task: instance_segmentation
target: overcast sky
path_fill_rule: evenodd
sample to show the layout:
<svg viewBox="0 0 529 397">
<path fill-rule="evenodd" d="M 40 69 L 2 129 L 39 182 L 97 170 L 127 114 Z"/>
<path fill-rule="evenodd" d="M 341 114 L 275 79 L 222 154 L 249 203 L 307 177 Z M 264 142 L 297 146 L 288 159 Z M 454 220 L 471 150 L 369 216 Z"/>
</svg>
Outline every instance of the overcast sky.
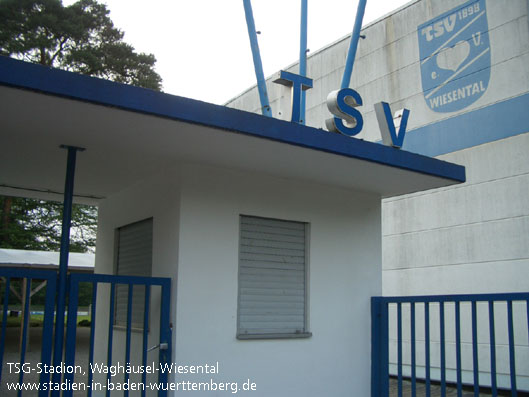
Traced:
<svg viewBox="0 0 529 397">
<path fill-rule="evenodd" d="M 163 79 L 163 90 L 168 93 L 221 104 L 236 96 L 256 82 L 243 5 L 243 0 L 99 0 L 108 5 L 114 25 L 125 32 L 125 41 L 134 46 L 137 51 L 153 53 L 157 60 L 156 69 Z M 256 28 L 261 33 L 258 37 L 265 77 L 297 61 L 299 57 L 300 0 L 251 0 Z M 352 32 L 357 6 L 357 0 L 308 0 L 308 48 L 313 52 Z M 363 25 L 372 21 L 409 2 L 409 0 L 368 0 Z M 64 5 L 72 4 L 73 0 L 63 0 Z"/>
</svg>

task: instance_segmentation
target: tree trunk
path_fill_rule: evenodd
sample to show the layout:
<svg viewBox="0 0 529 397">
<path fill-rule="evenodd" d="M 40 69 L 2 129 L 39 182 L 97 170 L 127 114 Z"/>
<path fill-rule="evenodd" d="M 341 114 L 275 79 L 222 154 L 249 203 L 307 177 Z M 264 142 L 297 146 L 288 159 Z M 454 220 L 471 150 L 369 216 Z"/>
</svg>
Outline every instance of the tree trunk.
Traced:
<svg viewBox="0 0 529 397">
<path fill-rule="evenodd" d="M 11 210 L 13 198 L 11 197 L 4 197 L 3 203 L 2 214 L 0 234 L 0 247 L 2 243 L 8 240 L 8 233 L 11 215 Z"/>
</svg>

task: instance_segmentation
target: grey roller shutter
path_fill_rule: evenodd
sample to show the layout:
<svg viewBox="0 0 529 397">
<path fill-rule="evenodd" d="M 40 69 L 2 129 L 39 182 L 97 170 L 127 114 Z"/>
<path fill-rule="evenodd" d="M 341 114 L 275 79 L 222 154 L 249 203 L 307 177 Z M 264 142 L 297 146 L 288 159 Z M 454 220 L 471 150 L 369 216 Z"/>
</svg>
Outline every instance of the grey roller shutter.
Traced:
<svg viewBox="0 0 529 397">
<path fill-rule="evenodd" d="M 150 277 L 152 274 L 152 245 L 153 223 L 152 218 L 124 226 L 118 229 L 117 242 L 117 259 L 116 274 L 121 275 Z M 133 291 L 132 308 L 132 326 L 138 328 L 143 328 L 143 323 L 144 304 L 145 294 L 145 287 L 141 286 L 136 286 Z M 116 306 L 115 325 L 126 325 L 127 315 L 128 286 L 124 285 L 118 285 L 116 289 Z"/>
<path fill-rule="evenodd" d="M 306 233 L 307 225 L 304 223 L 246 216 L 240 216 L 239 273 L 238 336 L 246 335 L 299 334 L 306 332 Z"/>
</svg>

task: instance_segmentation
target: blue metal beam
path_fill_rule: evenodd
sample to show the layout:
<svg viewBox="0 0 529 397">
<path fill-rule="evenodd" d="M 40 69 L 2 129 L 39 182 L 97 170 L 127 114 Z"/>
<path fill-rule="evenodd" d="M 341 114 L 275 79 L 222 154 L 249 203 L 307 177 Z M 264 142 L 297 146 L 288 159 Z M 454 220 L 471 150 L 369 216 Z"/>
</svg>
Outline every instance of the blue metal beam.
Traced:
<svg viewBox="0 0 529 397">
<path fill-rule="evenodd" d="M 367 0 L 359 0 L 357 10 L 354 27 L 352 34 L 345 67 L 341 85 L 341 88 L 348 88 L 349 86 L 354 64 L 357 48 L 359 38 L 366 4 Z"/>
<path fill-rule="evenodd" d="M 60 366 L 62 361 L 64 336 L 64 318 L 66 294 L 67 274 L 70 240 L 71 216 L 72 212 L 75 169 L 77 151 L 83 151 L 83 148 L 71 146 L 61 145 L 61 148 L 67 149 L 67 166 L 64 195 L 61 239 L 59 269 L 57 290 L 57 303 L 54 346 L 53 363 L 54 366 Z M 54 373 L 52 379 L 53 383 L 61 383 L 61 373 Z M 53 391 L 52 396 L 59 396 L 59 391 Z"/>
<path fill-rule="evenodd" d="M 308 0 L 301 0 L 301 10 L 300 33 L 300 44 L 299 75 L 306 77 L 307 73 L 306 69 L 307 59 L 307 26 L 308 4 Z M 300 119 L 300 124 L 305 124 L 306 102 L 306 92 L 302 89 L 301 96 Z"/>
<path fill-rule="evenodd" d="M 251 4 L 251 0 L 243 0 L 244 7 L 248 31 L 252 53 L 259 94 L 261 105 L 261 110 L 263 115 L 271 117 L 272 116 L 268 98 L 264 75 L 257 38 L 257 34 L 255 26 Z"/>
</svg>

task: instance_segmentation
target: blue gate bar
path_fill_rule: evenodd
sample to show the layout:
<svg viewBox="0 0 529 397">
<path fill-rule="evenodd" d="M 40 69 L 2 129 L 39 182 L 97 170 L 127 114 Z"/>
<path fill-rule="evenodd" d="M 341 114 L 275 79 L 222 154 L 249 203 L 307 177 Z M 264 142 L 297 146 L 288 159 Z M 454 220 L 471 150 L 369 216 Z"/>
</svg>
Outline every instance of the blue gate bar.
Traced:
<svg viewBox="0 0 529 397">
<path fill-rule="evenodd" d="M 108 342 L 107 353 L 107 365 L 109 368 L 112 364 L 112 348 L 113 336 L 114 320 L 115 298 L 115 290 L 116 284 L 112 283 L 111 287 L 110 306 L 109 317 Z M 107 375 L 107 382 L 109 383 L 111 379 L 111 375 L 110 371 Z M 110 397 L 110 390 L 107 389 L 106 396 Z"/>
<path fill-rule="evenodd" d="M 398 397 L 402 397 L 403 390 L 402 366 L 402 303 L 398 301 L 397 306 L 397 335 L 398 343 L 397 347 L 398 365 Z"/>
<path fill-rule="evenodd" d="M 372 397 L 387 397 L 389 394 L 389 349 L 388 310 L 388 304 L 380 297 L 371 297 L 371 316 L 372 320 L 371 337 L 373 342 L 371 345 L 372 352 L 371 369 L 371 383 Z"/>
<path fill-rule="evenodd" d="M 299 75 L 306 77 L 307 73 L 306 69 L 307 59 L 307 28 L 308 0 L 301 0 L 301 15 L 300 30 L 300 34 Z M 302 125 L 306 123 L 305 117 L 306 113 L 306 90 L 301 90 L 300 121 Z"/>
<path fill-rule="evenodd" d="M 5 345 L 5 341 L 7 321 L 7 317 L 9 297 L 10 285 L 10 277 L 5 277 L 5 289 L 4 296 L 3 311 L 2 324 L 0 344 L 0 363 L 3 364 L 4 349 Z M 0 365 L 0 382 L 2 378 L 2 371 L 3 365 Z"/>
<path fill-rule="evenodd" d="M 446 396 L 446 369 L 445 346 L 445 323 L 444 306 L 444 302 L 440 302 L 440 308 L 439 312 L 440 322 L 440 360 L 441 382 L 441 396 L 444 397 Z"/>
<path fill-rule="evenodd" d="M 170 321 L 170 284 L 167 283 L 162 286 L 161 295 L 161 301 L 168 303 L 161 306 L 160 321 L 160 330 L 159 339 L 160 343 L 167 343 L 167 349 L 163 350 L 160 346 L 159 353 L 159 359 L 160 365 L 169 364 L 172 354 L 172 333 Z M 168 379 L 168 371 L 160 371 L 159 378 L 159 383 L 167 383 Z M 159 395 L 161 397 L 167 396 L 167 390 L 162 390 Z"/>
<path fill-rule="evenodd" d="M 518 292 L 516 293 L 504 293 L 482 294 L 464 294 L 442 295 L 428 295 L 406 296 L 401 296 L 381 297 L 386 302 L 396 303 L 400 302 L 405 303 L 416 302 L 433 302 L 437 303 L 442 302 L 468 302 L 477 301 L 488 302 L 489 300 L 500 301 L 525 301 L 529 299 L 529 292 Z"/>
<path fill-rule="evenodd" d="M 411 391 L 412 397 L 416 397 L 416 343 L 415 314 L 415 304 L 413 301 L 410 305 L 410 310 L 411 332 Z"/>
<path fill-rule="evenodd" d="M 126 337 L 125 361 L 126 365 L 130 365 L 130 358 L 131 336 L 132 309 L 133 289 L 133 284 L 129 282 L 128 287 L 127 314 Z M 128 383 L 130 375 L 126 370 L 125 375 L 125 383 Z M 128 389 L 124 391 L 124 397 L 128 397 L 129 393 Z"/>
<path fill-rule="evenodd" d="M 474 396 L 479 397 L 479 374 L 478 351 L 478 347 L 477 342 L 478 344 L 477 333 L 477 304 L 474 299 L 471 303 L 472 330 L 472 339 L 473 361 L 473 365 L 474 387 Z"/>
<path fill-rule="evenodd" d="M 257 82 L 258 89 L 261 105 L 261 110 L 263 115 L 271 117 L 272 115 L 267 92 L 260 54 L 253 14 L 250 0 L 243 0 L 248 32 L 249 36 Z"/>
<path fill-rule="evenodd" d="M 31 283 L 32 279 L 28 277 L 25 290 L 24 303 L 24 311 L 23 326 L 22 330 L 23 334 L 22 341 L 20 356 L 20 363 L 25 363 L 25 359 L 27 343 L 27 339 L 29 336 L 29 308 L 31 288 Z M 23 384 L 24 371 L 20 371 L 19 380 L 19 384 Z M 18 396 L 21 396 L 22 390 L 18 390 Z"/>
<path fill-rule="evenodd" d="M 142 364 L 145 369 L 147 361 L 148 337 L 149 318 L 150 308 L 150 296 L 151 286 L 145 284 L 145 297 L 144 306 L 145 310 L 144 312 L 143 335 Z M 146 384 L 146 372 L 144 371 L 142 375 L 142 380 L 143 384 Z M 145 397 L 145 388 L 141 392 L 141 396 Z"/>
<path fill-rule="evenodd" d="M 511 299 L 507 302 L 508 314 L 508 325 L 509 347 L 510 366 L 511 388 L 511 396 L 516 397 L 517 395 L 516 375 L 515 356 L 514 336 L 513 321 L 513 311 L 512 307 L 513 303 Z"/>
<path fill-rule="evenodd" d="M 455 302 L 455 330 L 456 336 L 455 334 L 456 342 L 456 361 L 457 383 L 457 393 L 458 397 L 462 397 L 462 380 L 461 369 L 462 371 L 461 364 L 461 323 L 460 306 L 460 302 Z"/>
<path fill-rule="evenodd" d="M 355 59 L 361 28 L 367 0 L 359 0 L 356 14 L 355 21 L 348 52 L 343 76 L 341 84 L 341 89 L 349 87 Z"/>
<path fill-rule="evenodd" d="M 494 301 L 490 299 L 488 303 L 489 313 L 489 327 L 490 349 L 490 356 L 491 378 L 491 390 L 494 397 L 498 396 L 497 395 L 497 390 L 496 367 L 496 351 L 495 347 L 496 343 L 495 338 L 495 329 L 494 306 Z"/>
<path fill-rule="evenodd" d="M 77 333 L 77 320 L 78 304 L 79 284 L 71 282 L 71 278 L 70 276 L 68 310 L 67 325 L 66 341 L 65 362 L 65 366 L 75 366 L 76 335 Z M 64 382 L 69 385 L 74 379 L 74 373 L 66 373 L 64 376 Z M 73 390 L 66 390 L 63 395 L 65 397 L 71 397 L 73 394 Z"/>
<path fill-rule="evenodd" d="M 41 363 L 46 364 L 51 363 L 52 353 L 53 327 L 56 286 L 57 279 L 55 271 L 49 271 L 47 281 L 45 302 L 44 317 L 42 333 Z M 48 383 L 50 375 L 48 371 L 42 371 L 39 381 L 41 385 Z M 48 396 L 48 392 L 42 389 L 39 392 L 39 397 L 43 397 Z"/>
<path fill-rule="evenodd" d="M 429 304 L 427 301 L 424 305 L 425 317 L 425 389 L 426 397 L 430 397 L 431 392 L 430 387 L 430 335 Z"/>
<path fill-rule="evenodd" d="M 97 283 L 93 281 L 92 286 L 92 299 L 91 316 L 90 320 L 91 320 L 89 355 L 89 367 L 90 369 L 94 362 L 94 353 L 95 331 L 96 316 L 97 294 Z M 91 388 L 93 378 L 93 374 L 91 370 L 89 370 L 88 375 L 88 384 L 90 387 L 87 392 L 87 397 L 92 397 L 92 386 Z"/>
</svg>

